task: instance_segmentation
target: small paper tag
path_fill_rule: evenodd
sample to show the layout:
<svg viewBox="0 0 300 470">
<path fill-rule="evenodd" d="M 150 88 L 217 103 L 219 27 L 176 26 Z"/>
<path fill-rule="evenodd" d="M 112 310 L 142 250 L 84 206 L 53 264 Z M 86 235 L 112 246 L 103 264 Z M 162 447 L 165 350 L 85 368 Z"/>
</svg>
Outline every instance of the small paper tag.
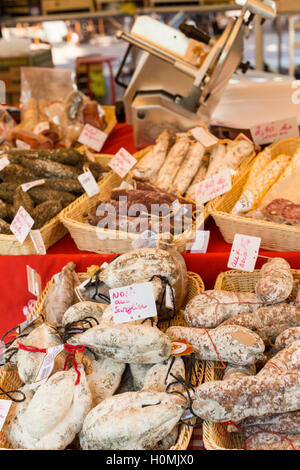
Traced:
<svg viewBox="0 0 300 470">
<path fill-rule="evenodd" d="M 207 251 L 209 241 L 210 237 L 210 231 L 196 230 L 196 235 L 194 241 L 188 244 L 187 243 L 186 249 L 190 251 L 192 253 L 206 253 Z"/>
<path fill-rule="evenodd" d="M 39 274 L 32 268 L 28 265 L 27 266 L 27 275 L 28 287 L 28 291 L 37 297 L 41 294 L 41 278 Z"/>
<path fill-rule="evenodd" d="M 1 158 L 0 159 L 0 171 L 4 169 L 4 168 L 10 164 L 10 162 L 8 158 L 7 157 L 3 157 Z"/>
<path fill-rule="evenodd" d="M 33 132 L 36 134 L 40 134 L 45 131 L 50 129 L 50 123 L 47 121 L 40 121 L 35 127 Z"/>
<path fill-rule="evenodd" d="M 198 203 L 203 204 L 227 192 L 232 189 L 231 178 L 231 173 L 229 169 L 226 169 L 216 174 L 211 177 L 204 180 L 195 185 L 195 201 Z"/>
<path fill-rule="evenodd" d="M 136 164 L 137 160 L 128 152 L 123 148 L 121 148 L 110 161 L 107 165 L 114 170 L 121 178 L 124 178 L 134 165 Z"/>
<path fill-rule="evenodd" d="M 149 230 L 146 230 L 139 235 L 139 237 L 134 240 L 133 240 L 131 244 L 134 249 L 145 248 L 156 248 L 158 243 L 158 234 L 155 233 Z"/>
<path fill-rule="evenodd" d="M 151 282 L 144 282 L 146 283 L 136 284 L 119 288 L 109 289 L 111 304 L 113 311 L 114 323 L 118 324 L 157 316 L 156 305 L 153 290 L 153 286 Z"/>
<path fill-rule="evenodd" d="M 17 148 L 26 150 L 31 149 L 30 145 L 21 140 L 17 139 L 16 142 L 16 146 Z"/>
<path fill-rule="evenodd" d="M 9 400 L 0 399 L 0 432 L 2 429 L 4 424 L 10 409 L 12 402 L 13 401 Z"/>
<path fill-rule="evenodd" d="M 44 255 L 46 254 L 46 249 L 40 230 L 31 230 L 29 234 L 32 241 L 36 250 L 37 254 Z"/>
<path fill-rule="evenodd" d="M 18 327 L 18 333 L 20 334 L 30 325 L 39 317 L 39 314 L 35 314 L 37 315 L 34 315 L 27 320 L 21 323 Z"/>
<path fill-rule="evenodd" d="M 64 349 L 64 345 L 60 345 L 48 348 L 36 377 L 33 383 L 32 384 L 32 388 L 36 388 L 37 386 L 41 385 L 41 383 L 46 381 L 50 375 L 53 369 L 54 365 L 55 359 L 60 352 Z"/>
<path fill-rule="evenodd" d="M 175 299 L 175 292 L 173 288 L 171 286 L 167 285 L 166 284 L 165 297 L 165 304 L 166 308 L 172 309 L 174 308 L 174 304 L 173 299 Z"/>
<path fill-rule="evenodd" d="M 171 356 L 182 356 L 189 355 L 194 352 L 194 350 L 192 346 L 184 339 L 178 339 L 180 340 L 172 341 L 171 348 Z"/>
<path fill-rule="evenodd" d="M 90 198 L 91 197 L 92 197 L 100 192 L 99 186 L 98 185 L 93 175 L 89 169 L 82 174 L 78 177 L 78 179 L 80 183 Z"/>
<path fill-rule="evenodd" d="M 299 137 L 299 128 L 298 123 L 296 117 L 289 118 L 270 122 L 261 124 L 250 128 L 252 138 L 256 145 L 260 145 L 269 144 L 281 140 L 295 137 Z"/>
<path fill-rule="evenodd" d="M 24 192 L 26 192 L 32 188 L 36 186 L 43 185 L 45 183 L 45 179 L 40 179 L 38 180 L 37 180 L 22 184 L 21 187 Z"/>
<path fill-rule="evenodd" d="M 243 271 L 250 272 L 254 272 L 255 266 L 259 252 L 261 238 L 239 234 L 235 234 L 234 240 L 231 251 L 227 267 Z"/>
<path fill-rule="evenodd" d="M 77 141 L 96 151 L 97 152 L 99 152 L 102 148 L 107 138 L 107 134 L 93 126 L 89 124 L 85 124 L 85 125 Z"/>
<path fill-rule="evenodd" d="M 34 220 L 32 218 L 28 213 L 23 207 L 24 206 L 20 206 L 20 207 L 9 228 L 16 237 L 21 244 L 23 244 L 29 233 L 31 229 L 34 224 Z"/>
<path fill-rule="evenodd" d="M 219 140 L 219 139 L 212 134 L 206 129 L 203 127 L 196 127 L 190 131 L 194 138 L 200 142 L 205 148 L 210 147 L 217 144 Z"/>
</svg>

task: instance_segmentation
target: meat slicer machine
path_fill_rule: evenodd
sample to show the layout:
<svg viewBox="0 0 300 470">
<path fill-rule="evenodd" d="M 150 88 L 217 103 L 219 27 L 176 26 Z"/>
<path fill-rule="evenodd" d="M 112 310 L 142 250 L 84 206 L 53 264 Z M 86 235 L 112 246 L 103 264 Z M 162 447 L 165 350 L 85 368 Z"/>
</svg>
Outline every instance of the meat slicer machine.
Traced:
<svg viewBox="0 0 300 470">
<path fill-rule="evenodd" d="M 129 45 L 116 76 L 116 83 L 125 88 L 124 101 L 124 108 L 127 122 L 133 125 L 135 144 L 137 148 L 152 144 L 160 133 L 166 128 L 179 132 L 183 132 L 204 122 L 208 122 L 221 97 L 223 91 L 235 71 L 240 67 L 244 73 L 247 69 L 247 64 L 242 64 L 245 27 L 246 29 L 257 14 L 263 21 L 276 17 L 275 1 L 267 0 L 235 0 L 241 7 L 239 16 L 230 19 L 226 28 L 219 38 L 212 38 L 197 28 L 186 24 L 181 24 L 178 30 L 147 16 L 141 16 L 137 18 L 130 32 L 118 31 L 117 38 L 127 41 Z M 133 45 L 143 51 L 129 84 L 124 84 L 121 79 L 122 70 Z"/>
</svg>

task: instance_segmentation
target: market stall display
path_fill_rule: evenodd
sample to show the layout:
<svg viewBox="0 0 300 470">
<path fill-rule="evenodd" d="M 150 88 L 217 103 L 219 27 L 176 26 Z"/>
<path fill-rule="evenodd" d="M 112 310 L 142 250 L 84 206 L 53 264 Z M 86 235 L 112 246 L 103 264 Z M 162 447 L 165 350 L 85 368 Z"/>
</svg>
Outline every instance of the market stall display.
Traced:
<svg viewBox="0 0 300 470">
<path fill-rule="evenodd" d="M 8 343 L 7 354 L 11 354 L 15 344 L 22 344 L 16 355 L 12 355 L 5 372 L 1 371 L 1 386 L 7 390 L 13 383 L 16 390 L 22 385 L 19 376 L 21 370 L 27 371 L 26 378 L 22 372 L 23 382 L 32 383 L 44 357 L 32 347 L 44 348 L 55 343 L 67 346 L 55 360 L 55 368 L 47 382 L 41 384 L 34 395 L 27 385 L 21 389 L 26 397 L 26 402 L 14 403 L 6 425 L 1 435 L 1 446 L 9 446 L 7 436 L 14 447 L 45 448 L 64 448 L 70 444 L 81 428 L 80 441 L 82 448 L 108 449 L 117 447 L 121 449 L 169 448 L 173 450 L 186 449 L 193 430 L 180 421 L 185 409 L 185 399 L 180 395 L 173 395 L 175 391 L 185 390 L 184 374 L 189 382 L 200 383 L 203 371 L 202 364 L 197 362 L 196 369 L 184 369 L 184 361 L 179 357 L 169 358 L 171 351 L 171 342 L 163 331 L 149 321 L 137 321 L 115 325 L 109 312 L 110 308 L 107 303 L 100 314 L 102 303 L 78 302 L 73 288 L 75 304 L 69 308 L 70 299 L 64 307 L 66 315 L 70 318 L 69 310 L 73 309 L 73 322 L 67 324 L 60 330 L 43 322 L 47 309 L 47 300 L 55 288 L 62 294 L 67 294 L 64 277 L 73 278 L 74 265 L 64 267 L 69 271 L 62 271 L 58 278 L 51 280 L 31 313 L 39 318 L 17 338 Z M 69 382 L 68 393 L 72 395 L 73 412 L 63 419 L 63 409 L 52 417 L 51 423 L 44 422 L 51 405 L 45 410 L 40 409 L 40 401 L 45 393 L 53 396 L 53 403 Z M 86 348 L 81 359 L 77 355 L 72 358 L 78 368 L 61 371 L 70 348 L 76 348 L 76 339 L 94 330 L 98 349 L 90 343 L 91 348 Z M 145 250 L 118 258 L 99 272 L 106 279 L 112 279 L 113 273 L 118 277 L 116 262 L 134 269 L 135 256 L 146 256 Z M 184 263 L 176 256 L 166 254 L 165 274 L 174 287 L 180 271 L 184 274 Z M 186 295 L 182 297 L 182 307 L 195 295 L 199 294 L 204 287 L 200 278 L 192 273 L 186 273 Z M 134 427 L 123 435 L 124 440 L 120 441 L 117 437 L 121 433 L 124 425 L 128 431 L 130 424 L 126 419 L 128 409 L 138 419 L 147 418 L 149 429 Z M 125 409 L 116 426 L 107 428 L 106 406 Z M 94 312 L 98 308 L 98 320 L 92 316 L 81 318 L 81 305 L 92 303 Z M 158 345 L 162 340 L 165 345 L 162 351 L 167 363 L 161 363 L 162 356 L 153 364 Z M 116 357 L 126 354 L 132 361 L 124 376 L 125 364 Z M 39 424 L 31 431 L 28 426 L 38 408 Z M 148 259 L 148 274 L 157 272 L 159 268 Z M 177 315 L 170 321 L 180 324 L 185 323 L 179 309 Z M 162 402 L 157 412 L 151 408 L 150 416 L 147 408 L 157 403 L 157 398 Z M 87 272 L 77 275 L 81 283 L 91 277 Z M 118 346 L 111 335 L 114 329 L 119 331 Z M 146 250 L 149 255 L 162 256 L 155 250 Z M 59 430 L 66 427 L 70 430 L 61 437 Z M 101 342 L 102 346 L 100 357 L 95 358 Z M 177 274 L 172 269 L 179 261 Z M 108 377 L 114 381 L 107 387 Z M 136 264 L 136 276 L 141 275 Z M 182 383 L 176 379 L 183 374 Z M 79 444 L 75 442 L 70 448 L 76 448 Z M 125 352 L 129 346 L 131 354 Z M 189 423 L 196 423 L 194 417 Z M 96 270 L 92 266 L 90 274 Z"/>
<path fill-rule="evenodd" d="M 277 142 L 268 147 L 257 156 L 250 170 L 233 185 L 232 191 L 224 195 L 219 200 L 211 203 L 210 212 L 227 242 L 232 243 L 235 233 L 241 233 L 262 238 L 261 247 L 276 251 L 298 251 L 300 246 L 299 215 L 299 199 L 297 183 L 299 179 L 299 154 L 300 138 L 295 138 Z"/>
<path fill-rule="evenodd" d="M 279 303 L 257 309 L 254 313 L 234 316 L 232 324 L 243 325 L 260 336 L 266 345 L 264 355 L 254 369 L 213 362 L 207 362 L 205 380 L 209 388 L 199 391 L 199 405 L 206 391 L 209 398 L 212 389 L 216 401 L 212 403 L 211 413 L 199 410 L 205 420 L 203 426 L 204 441 L 207 449 L 282 449 L 291 450 L 299 447 L 297 420 L 299 406 L 297 402 L 299 341 L 297 336 L 291 337 L 294 341 L 281 344 L 280 338 L 296 328 L 299 321 L 298 309 L 293 304 L 297 297 L 299 286 L 299 271 L 292 270 L 287 274 L 293 278 L 292 284 L 286 285 L 283 277 L 272 285 L 268 282 L 266 273 L 257 269 L 254 273 L 244 273 L 236 271 L 221 272 L 216 281 L 215 288 L 239 297 L 245 292 L 260 291 L 261 285 L 270 292 L 278 293 L 278 282 L 281 286 L 284 299 L 277 297 Z M 225 408 L 217 410 L 219 397 L 223 394 L 231 394 L 232 411 L 221 417 Z M 272 272 L 282 277 L 283 271 L 278 269 Z M 277 401 L 281 393 L 285 395 L 284 401 Z M 293 398 L 290 403 L 287 395 L 290 391 Z M 287 271 L 287 263 L 283 259 L 284 267 Z M 263 266 L 270 268 L 270 261 Z M 282 260 L 275 258 L 273 264 Z M 250 405 L 255 402 L 255 406 L 252 410 Z"/>
</svg>

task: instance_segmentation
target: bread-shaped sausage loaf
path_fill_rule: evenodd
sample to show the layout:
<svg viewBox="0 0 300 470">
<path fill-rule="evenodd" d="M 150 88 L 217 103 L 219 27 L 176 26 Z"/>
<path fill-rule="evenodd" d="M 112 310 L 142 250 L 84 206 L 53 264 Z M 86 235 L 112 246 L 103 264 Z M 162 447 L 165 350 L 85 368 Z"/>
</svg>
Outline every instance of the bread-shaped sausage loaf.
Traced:
<svg viewBox="0 0 300 470">
<path fill-rule="evenodd" d="M 205 148 L 200 142 L 196 142 L 191 144 L 190 148 L 187 155 L 182 164 L 173 182 L 174 188 L 182 194 L 184 194 L 188 188 L 194 176 L 197 172 L 201 164 L 205 152 Z"/>
<path fill-rule="evenodd" d="M 254 331 L 263 339 L 271 339 L 276 336 L 290 326 L 295 326 L 300 324 L 300 311 L 296 307 L 286 303 L 278 304 L 260 308 L 253 313 L 249 314 L 243 314 L 229 319 L 224 322 L 223 325 L 234 325 L 232 324 L 243 326 Z"/>
<path fill-rule="evenodd" d="M 159 171 L 156 182 L 158 187 L 165 190 L 169 190 L 181 164 L 184 159 L 188 153 L 190 146 L 190 141 L 185 134 L 183 137 L 179 137 L 177 141 L 173 146 L 169 152 L 162 166 Z"/>
<path fill-rule="evenodd" d="M 200 360 L 208 360 L 228 362 L 239 365 L 245 365 L 254 364 L 264 351 L 264 344 L 257 334 L 243 327 L 233 325 L 221 326 L 215 329 L 207 330 L 199 328 L 192 328 L 177 326 L 171 327 L 167 329 L 166 334 L 173 340 L 186 339 L 193 348 L 197 358 Z"/>
<path fill-rule="evenodd" d="M 219 290 L 208 290 L 194 297 L 187 305 L 184 312 L 184 317 L 189 326 L 193 327 L 204 326 L 208 328 L 214 328 L 216 327 L 229 318 L 242 314 L 255 312 L 262 304 L 255 293 L 242 293 Z"/>
<path fill-rule="evenodd" d="M 214 381 L 205 383 L 197 387 L 193 404 L 193 410 L 200 418 L 215 422 L 223 422 L 231 420 L 237 422 L 248 417 L 255 416 L 259 417 L 272 413 L 282 413 L 292 411 L 300 410 L 300 373 L 290 372 L 286 374 L 280 374 L 261 376 L 248 377 L 224 381 Z"/>
<path fill-rule="evenodd" d="M 87 317 L 91 317 L 95 318 L 99 323 L 102 318 L 104 310 L 106 310 L 108 306 L 107 304 L 101 304 L 96 302 L 88 301 L 83 301 L 75 304 L 67 309 L 62 319 L 62 327 L 69 323 L 80 321 Z"/>
<path fill-rule="evenodd" d="M 258 376 L 265 376 L 269 374 L 284 373 L 292 371 L 296 371 L 300 372 L 300 340 L 297 340 L 279 352 L 267 362 L 257 375 Z"/>
<path fill-rule="evenodd" d="M 91 328 L 83 333 L 76 335 L 69 339 L 69 343 L 75 345 L 82 344 L 90 348 L 98 354 L 103 355 L 121 363 L 149 363 L 154 364 L 168 359 L 171 352 L 171 342 L 168 336 L 155 327 L 147 324 L 143 324 L 133 325 L 126 323 L 127 324 L 98 326 Z"/>
<path fill-rule="evenodd" d="M 80 435 L 80 443 L 83 450 L 137 450 L 152 449 L 156 443 L 168 435 L 173 429 L 180 419 L 185 409 L 185 402 L 181 397 L 171 394 L 146 391 L 148 392 L 129 392 L 111 397 L 103 401 L 88 414 L 84 422 Z"/>
<path fill-rule="evenodd" d="M 174 357 L 162 363 L 156 364 L 151 368 L 150 368 L 146 374 L 144 384 L 142 390 L 145 391 L 168 392 L 179 391 L 185 391 L 180 383 L 173 383 L 177 380 L 173 377 L 179 377 L 185 378 L 185 367 L 182 358 L 178 357 Z"/>
<path fill-rule="evenodd" d="M 300 340 L 300 326 L 296 327 L 292 327 L 285 330 L 279 335 L 277 337 L 275 341 L 275 348 L 279 350 L 286 348 L 289 345 L 295 341 Z"/>
<path fill-rule="evenodd" d="M 291 294 L 293 287 L 293 276 L 291 272 L 289 263 L 282 258 L 273 258 L 263 265 L 260 272 L 260 276 L 255 289 L 258 297 L 266 304 L 272 304 L 285 301 Z"/>
</svg>

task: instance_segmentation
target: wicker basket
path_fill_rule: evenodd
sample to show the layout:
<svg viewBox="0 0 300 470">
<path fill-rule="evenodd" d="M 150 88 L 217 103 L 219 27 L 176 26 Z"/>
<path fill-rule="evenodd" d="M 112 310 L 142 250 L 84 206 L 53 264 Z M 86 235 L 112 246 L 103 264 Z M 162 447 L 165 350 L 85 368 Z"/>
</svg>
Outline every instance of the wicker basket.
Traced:
<svg viewBox="0 0 300 470">
<path fill-rule="evenodd" d="M 236 233 L 259 237 L 262 239 L 261 244 L 261 248 L 274 251 L 300 251 L 300 232 L 299 228 L 294 227 L 283 224 L 278 224 L 271 222 L 258 220 L 231 214 L 231 211 L 242 193 L 243 189 L 248 177 L 249 171 L 247 171 L 236 180 L 231 191 L 227 193 L 211 204 L 209 210 L 227 243 L 232 243 Z M 272 157 L 274 158 L 282 153 L 293 154 L 300 145 L 300 137 L 279 142 L 270 146 Z"/>
<path fill-rule="evenodd" d="M 16 370 L 10 370 L 5 372 L 0 369 L 0 386 L 5 390 L 17 390 L 22 386 L 22 382 L 20 379 Z M 182 308 L 195 296 L 204 291 L 204 285 L 202 280 L 199 275 L 188 271 L 188 292 L 184 302 Z M 188 446 L 194 429 L 190 426 L 180 425 L 179 434 L 177 442 L 170 450 L 186 450 Z M 53 279 L 47 283 L 47 285 L 35 304 L 30 316 L 44 313 L 44 306 L 46 297 L 55 284 Z M 198 385 L 202 383 L 204 372 L 204 363 L 200 361 L 196 363 L 196 381 Z M 13 449 L 6 438 L 4 433 L 0 431 L 0 449 Z M 179 312 L 171 322 L 171 325 L 186 325 L 182 312 Z M 79 273 L 78 276 L 81 282 L 88 278 L 87 273 Z M 186 421 L 190 424 L 196 424 L 196 417 Z M 168 327 L 167 323 L 159 325 L 161 329 L 164 330 Z M 9 398 L 3 396 L 4 400 Z"/>
<path fill-rule="evenodd" d="M 244 442 L 238 437 L 237 433 L 226 433 L 226 426 L 222 427 L 220 424 L 207 421 L 203 421 L 203 437 L 205 448 L 209 450 L 230 450 L 234 449 L 239 450 L 243 449 Z M 238 271 L 233 270 L 219 274 L 216 280 L 215 287 L 216 290 L 223 290 L 237 292 L 253 292 L 260 275 L 260 270 L 256 270 L 252 273 Z M 207 361 L 205 369 L 205 382 L 213 381 L 222 379 L 224 371 L 217 367 L 220 367 L 220 363 L 212 361 Z M 300 281 L 300 270 L 292 270 L 293 277 L 295 281 Z"/>
</svg>

